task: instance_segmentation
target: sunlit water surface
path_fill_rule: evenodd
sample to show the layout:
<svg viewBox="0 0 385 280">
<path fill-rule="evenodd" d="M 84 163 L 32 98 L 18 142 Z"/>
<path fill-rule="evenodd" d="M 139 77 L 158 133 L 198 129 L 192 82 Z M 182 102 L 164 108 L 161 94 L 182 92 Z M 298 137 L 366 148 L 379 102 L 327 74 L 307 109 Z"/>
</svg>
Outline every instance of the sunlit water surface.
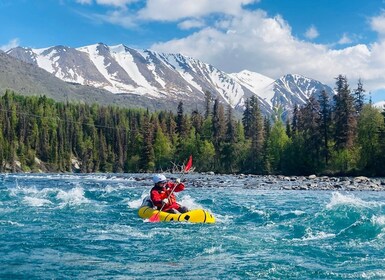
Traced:
<svg viewBox="0 0 385 280">
<path fill-rule="evenodd" d="M 273 190 L 260 190 L 257 185 L 244 187 L 236 177 L 224 176 L 220 184 L 207 176 L 205 184 L 194 183 L 194 175 L 187 175 L 186 191 L 178 193 L 178 200 L 190 208 L 203 208 L 213 213 L 217 220 L 216 224 L 160 223 L 151 223 L 138 217 L 137 212 L 142 200 L 149 192 L 152 183 L 149 174 L 127 174 L 123 175 L 103 174 L 80 175 L 58 174 L 34 175 L 10 174 L 0 176 L 0 279 L 51 279 L 378 279 L 385 279 L 385 192 L 286 191 L 272 185 Z"/>
</svg>

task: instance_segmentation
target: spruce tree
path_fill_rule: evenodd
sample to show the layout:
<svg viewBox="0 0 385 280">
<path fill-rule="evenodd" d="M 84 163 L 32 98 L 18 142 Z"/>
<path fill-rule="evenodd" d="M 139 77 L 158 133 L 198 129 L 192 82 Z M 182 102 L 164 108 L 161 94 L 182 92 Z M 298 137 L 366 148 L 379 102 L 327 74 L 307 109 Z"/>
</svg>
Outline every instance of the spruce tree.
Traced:
<svg viewBox="0 0 385 280">
<path fill-rule="evenodd" d="M 201 134 L 202 130 L 201 132 L 202 128 L 204 119 L 201 114 L 200 114 L 198 110 L 194 110 L 191 115 L 191 121 L 192 127 L 194 127 L 196 135 L 197 135 Z"/>
<path fill-rule="evenodd" d="M 234 119 L 233 114 L 233 110 L 230 104 L 229 103 L 227 107 L 226 122 L 226 127 L 225 141 L 229 143 L 235 143 L 236 139 L 236 133 Z"/>
<path fill-rule="evenodd" d="M 256 97 L 252 96 L 250 100 L 251 120 L 250 126 L 251 140 L 251 153 L 250 151 L 252 172 L 254 173 L 261 174 L 263 169 L 263 149 L 264 137 L 263 118 L 262 113 L 260 109 L 258 100 Z"/>
<path fill-rule="evenodd" d="M 251 138 L 251 130 L 252 112 L 250 106 L 250 101 L 248 97 L 245 102 L 245 108 L 243 112 L 242 122 L 244 127 L 245 135 L 246 138 Z"/>
<path fill-rule="evenodd" d="M 322 141 L 322 132 L 320 128 L 321 118 L 320 109 L 320 105 L 317 99 L 312 95 L 307 102 L 301 110 L 300 130 L 301 130 L 304 142 L 304 166 L 308 169 L 303 171 L 306 173 L 311 173 L 318 172 L 320 167 L 320 151 L 323 146 Z"/>
<path fill-rule="evenodd" d="M 320 123 L 319 127 L 321 131 L 322 137 L 323 146 L 321 150 L 321 154 L 324 159 L 325 165 L 327 166 L 329 162 L 330 151 L 329 150 L 329 143 L 331 127 L 331 106 L 329 98 L 329 96 L 325 90 L 322 90 L 318 97 L 318 102 L 319 102 L 321 118 L 320 119 Z"/>
<path fill-rule="evenodd" d="M 336 79 L 336 94 L 334 97 L 335 106 L 334 107 L 334 119 L 335 129 L 334 134 L 335 142 L 337 150 L 348 148 L 348 149 L 353 147 L 355 135 L 356 135 L 356 127 L 357 123 L 354 104 L 354 99 L 350 93 L 350 91 L 347 79 L 345 76 L 339 75 Z"/>
<path fill-rule="evenodd" d="M 176 119 L 176 130 L 179 136 L 180 140 L 182 140 L 187 137 L 189 136 L 190 128 L 191 130 L 191 125 L 190 121 L 186 115 L 184 114 L 183 101 L 179 102 L 177 114 Z"/>
<path fill-rule="evenodd" d="M 218 149 L 221 142 L 224 138 L 225 130 L 225 122 L 224 109 L 222 104 L 220 103 L 218 98 L 214 101 L 213 114 L 212 127 L 214 144 L 216 147 L 216 149 Z"/>
<path fill-rule="evenodd" d="M 213 112 L 212 123 L 212 127 L 213 143 L 215 148 L 216 154 L 216 166 L 220 169 L 220 165 L 221 145 L 224 138 L 226 126 L 225 127 L 225 122 L 224 109 L 222 104 L 220 103 L 218 98 L 214 101 Z"/>
<path fill-rule="evenodd" d="M 226 122 L 226 130 L 225 137 L 221 153 L 222 155 L 222 161 L 224 164 L 225 172 L 230 173 L 234 172 L 236 160 L 236 130 L 234 121 L 233 116 L 233 110 L 230 104 L 229 103 L 227 107 Z"/>
<path fill-rule="evenodd" d="M 364 105 L 365 97 L 364 92 L 365 94 L 365 89 L 363 88 L 363 84 L 360 78 L 357 85 L 357 89 L 354 90 L 354 103 L 357 115 L 358 114 L 360 114 Z"/>
<path fill-rule="evenodd" d="M 292 119 L 291 130 L 292 134 L 296 134 L 296 133 L 298 130 L 299 114 L 299 109 L 298 104 L 295 104 L 294 106 Z"/>
<path fill-rule="evenodd" d="M 177 132 L 180 136 L 181 137 L 185 136 L 186 132 L 185 130 L 184 132 L 184 112 L 183 103 L 181 100 L 178 104 L 177 111 L 176 125 L 176 130 Z"/>
<path fill-rule="evenodd" d="M 143 143 L 143 150 L 141 156 L 141 167 L 142 167 L 144 171 L 153 171 L 155 166 L 155 159 L 153 143 L 153 126 L 151 122 L 150 121 L 150 117 L 149 112 L 145 112 L 142 125 Z"/>
<path fill-rule="evenodd" d="M 211 114 L 211 108 L 212 96 L 211 92 L 206 90 L 205 93 L 205 113 L 204 117 L 205 119 L 209 118 L 209 117 Z"/>
<path fill-rule="evenodd" d="M 262 166 L 262 174 L 271 174 L 272 168 L 271 163 L 272 165 L 271 148 L 270 139 L 271 129 L 271 125 L 270 120 L 268 117 L 264 117 L 264 122 L 263 126 L 264 132 L 263 151 Z"/>
</svg>

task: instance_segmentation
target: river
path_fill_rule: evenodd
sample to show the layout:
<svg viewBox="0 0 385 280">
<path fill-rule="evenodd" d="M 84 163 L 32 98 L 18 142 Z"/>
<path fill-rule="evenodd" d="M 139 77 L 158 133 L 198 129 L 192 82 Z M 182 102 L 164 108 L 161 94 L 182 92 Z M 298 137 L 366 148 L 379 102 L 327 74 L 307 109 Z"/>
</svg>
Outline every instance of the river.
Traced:
<svg viewBox="0 0 385 280">
<path fill-rule="evenodd" d="M 143 198 L 148 194 L 152 184 L 150 174 L 2 174 L 0 180 L 0 279 L 247 279 L 385 279 L 385 192 L 329 190 L 283 190 L 285 182 L 277 180 L 260 188 L 260 182 L 249 178 L 247 185 L 237 177 L 201 175 L 186 175 L 186 190 L 177 194 L 178 201 L 191 209 L 198 208 L 206 209 L 216 217 L 216 224 L 160 223 L 151 223 L 138 217 L 137 212 Z"/>
</svg>

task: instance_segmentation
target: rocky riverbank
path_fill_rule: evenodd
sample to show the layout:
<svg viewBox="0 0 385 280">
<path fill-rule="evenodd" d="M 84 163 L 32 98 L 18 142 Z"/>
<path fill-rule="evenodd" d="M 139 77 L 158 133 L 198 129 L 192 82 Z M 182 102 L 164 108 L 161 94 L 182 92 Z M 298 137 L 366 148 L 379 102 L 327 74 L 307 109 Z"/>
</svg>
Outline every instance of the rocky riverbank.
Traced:
<svg viewBox="0 0 385 280">
<path fill-rule="evenodd" d="M 196 187 L 227 188 L 225 187 L 267 190 L 315 190 L 338 191 L 385 191 L 385 178 L 367 177 L 362 176 L 354 177 L 343 177 L 321 176 L 312 175 L 306 176 L 261 175 L 239 174 L 227 175 L 229 174 L 214 174 L 213 172 L 203 173 L 193 173 L 184 174 L 176 173 L 165 173 L 166 177 L 172 180 L 183 177 L 182 179 L 186 184 L 187 187 Z M 113 181 L 117 180 L 128 183 L 137 182 L 144 186 L 151 186 L 153 173 L 137 173 L 133 174 L 121 173 L 105 173 L 83 174 L 77 173 L 77 175 L 91 178 L 95 176 L 101 180 L 109 180 Z M 8 177 L 8 173 L 2 173 L 0 177 L 3 182 Z M 59 173 L 64 176 L 66 175 L 70 176 L 75 173 Z M 37 173 L 40 177 L 43 173 Z M 57 173 L 45 173 L 53 175 Z"/>
<path fill-rule="evenodd" d="M 280 190 L 307 190 L 352 191 L 385 191 L 385 178 L 370 178 L 362 176 L 356 177 L 333 177 L 325 176 L 317 177 L 316 175 L 304 176 L 293 176 L 269 175 L 265 176 L 261 175 L 226 175 L 204 174 L 192 174 L 187 176 L 189 177 L 189 184 L 196 187 L 237 187 L 258 189 L 267 190 L 275 189 Z"/>
<path fill-rule="evenodd" d="M 362 176 L 354 177 L 342 177 L 320 176 L 313 175 L 307 176 L 294 176 L 272 175 L 261 175 L 239 174 L 235 175 L 219 174 L 214 174 L 212 171 L 207 173 L 190 173 L 185 175 L 183 181 L 186 181 L 188 187 L 210 187 L 214 188 L 231 187 L 245 188 L 267 190 L 315 190 L 338 191 L 385 191 L 385 178 L 371 178 Z M 151 178 L 153 174 L 149 173 L 136 174 L 131 177 L 132 180 L 141 181 L 148 181 L 148 184 L 152 184 Z M 180 174 L 164 174 L 170 179 L 175 179 L 182 176 Z M 113 175 L 118 177 L 121 175 Z"/>
</svg>

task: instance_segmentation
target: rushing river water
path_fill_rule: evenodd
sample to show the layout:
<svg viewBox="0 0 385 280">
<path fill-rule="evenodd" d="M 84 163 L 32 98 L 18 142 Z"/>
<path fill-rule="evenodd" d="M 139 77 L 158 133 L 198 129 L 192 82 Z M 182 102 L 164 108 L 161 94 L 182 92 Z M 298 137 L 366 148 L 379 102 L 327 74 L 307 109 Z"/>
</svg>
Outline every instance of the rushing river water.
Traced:
<svg viewBox="0 0 385 280">
<path fill-rule="evenodd" d="M 90 174 L 85 175 L 65 174 L 10 174 L 0 176 L 0 279 L 262 279 L 385 279 L 385 192 L 302 191 L 280 190 L 275 184 L 269 189 L 246 187 L 230 176 L 224 176 L 220 184 L 206 176 L 204 185 L 197 182 L 194 175 L 187 175 L 186 190 L 177 194 L 180 202 L 190 208 L 203 208 L 211 212 L 217 219 L 216 224 L 160 223 L 151 223 L 138 218 L 137 211 L 143 198 L 148 194 L 151 187 L 150 174 Z"/>
</svg>

